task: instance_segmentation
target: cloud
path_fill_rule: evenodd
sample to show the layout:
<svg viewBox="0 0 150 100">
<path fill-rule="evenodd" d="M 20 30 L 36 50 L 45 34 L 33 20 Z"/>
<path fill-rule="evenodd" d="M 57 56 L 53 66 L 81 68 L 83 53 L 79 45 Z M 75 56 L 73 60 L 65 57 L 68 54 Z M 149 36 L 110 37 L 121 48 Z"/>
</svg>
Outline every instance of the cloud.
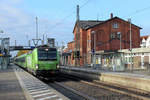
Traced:
<svg viewBox="0 0 150 100">
<path fill-rule="evenodd" d="M 4 31 L 6 35 L 6 37 L 9 33 L 9 36 L 11 39 L 15 38 L 19 39 L 18 35 L 19 37 L 21 33 L 22 31 L 23 33 L 23 27 L 28 25 L 29 23 L 29 19 L 30 19 L 29 17 L 24 11 L 17 7 L 17 5 L 21 4 L 21 0 L 10 0 L 12 1 L 8 0 L 10 1 L 6 0 L 2 0 L 0 4 L 0 12 L 1 10 L 0 17 L 0 29 Z"/>
<path fill-rule="evenodd" d="M 0 12 L 1 10 L 0 17 L 0 30 L 3 30 L 5 33 L 5 37 L 8 36 L 11 38 L 11 45 L 14 45 L 14 41 L 17 40 L 19 44 L 17 45 L 27 45 L 27 42 L 24 41 L 28 41 L 27 40 L 26 36 L 28 32 L 28 36 L 29 34 L 31 38 L 32 37 L 35 35 L 31 34 L 35 32 L 33 30 L 34 24 L 34 20 L 32 23 L 31 19 L 32 21 L 32 15 L 30 15 L 22 9 L 19 7 L 17 6 L 22 4 L 22 1 L 20 0 L 2 0 L 2 2 L 0 4 Z"/>
<path fill-rule="evenodd" d="M 6 33 L 2 36 L 5 37 L 10 37 L 11 41 L 11 45 L 13 45 L 15 44 L 15 40 L 17 40 L 17 45 L 27 45 L 29 38 L 30 40 L 33 39 L 35 36 L 35 15 L 29 13 L 23 9 L 20 5 L 23 5 L 23 0 L 2 0 L 0 4 L 0 12 L 1 10 L 0 17 L 0 30 L 2 30 Z M 38 18 L 39 28 L 39 36 L 41 39 L 44 33 L 45 33 L 49 36 L 47 37 L 52 37 L 56 38 L 57 43 L 58 42 L 62 42 L 63 41 L 66 43 L 72 40 L 73 39 L 73 35 L 72 31 L 74 23 L 73 22 L 65 21 L 60 24 L 62 25 L 56 25 L 56 23 L 61 22 L 61 19 L 55 19 L 52 20 L 45 17 L 46 18 Z M 57 27 L 54 27 L 55 26 Z M 33 46 L 33 43 L 32 44 Z"/>
<path fill-rule="evenodd" d="M 63 21 L 62 23 L 62 20 L 58 19 L 60 20 L 55 20 L 43 19 L 39 19 L 39 31 L 41 38 L 42 36 L 42 34 L 45 33 L 49 36 L 48 37 L 57 39 L 56 40 L 56 42 L 62 43 L 62 40 L 65 44 L 66 43 L 73 40 L 73 35 L 72 31 L 74 24 L 74 22 L 70 21 L 72 22 L 68 21 Z"/>
</svg>

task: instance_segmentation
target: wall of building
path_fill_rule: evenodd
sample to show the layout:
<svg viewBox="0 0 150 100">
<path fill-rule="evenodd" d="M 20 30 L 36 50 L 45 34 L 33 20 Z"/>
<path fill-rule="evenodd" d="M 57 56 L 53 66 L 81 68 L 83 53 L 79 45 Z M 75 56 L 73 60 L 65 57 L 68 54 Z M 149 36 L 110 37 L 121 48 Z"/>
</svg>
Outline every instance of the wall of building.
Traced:
<svg viewBox="0 0 150 100">
<path fill-rule="evenodd" d="M 86 50 L 87 58 L 87 64 L 91 64 L 92 63 L 91 58 L 92 54 L 91 53 L 92 50 L 91 45 L 91 39 L 92 41 L 91 36 L 91 29 L 90 29 L 88 30 L 87 31 L 87 52 Z"/>
<path fill-rule="evenodd" d="M 126 22 L 119 19 L 116 19 L 109 21 L 103 24 L 101 24 L 93 28 L 93 29 L 91 30 L 96 32 L 96 51 L 103 50 L 116 50 L 120 49 L 120 39 L 119 34 L 117 39 L 117 33 L 120 32 L 121 34 L 121 38 L 122 40 L 121 45 L 123 49 L 126 49 L 130 47 L 130 27 L 129 29 L 130 24 Z M 140 45 L 140 32 L 139 28 L 133 25 L 132 26 L 132 47 L 135 48 L 139 47 Z M 118 28 L 113 28 L 113 24 L 116 23 L 118 23 Z M 110 37 L 112 36 L 110 35 L 115 35 L 116 37 L 114 39 Z M 91 40 L 92 38 L 92 42 L 94 41 L 93 38 L 94 37 L 92 34 Z M 93 47 L 93 43 L 92 44 L 92 49 Z"/>
<path fill-rule="evenodd" d="M 77 28 L 75 28 L 74 33 L 75 49 L 76 47 L 76 45 L 80 47 L 80 57 L 79 61 L 81 66 L 85 65 L 87 61 L 86 62 L 87 53 L 86 55 L 87 49 L 87 31 L 80 28 L 80 38 L 79 36 L 80 41 L 78 42 L 76 42 L 77 34 L 76 36 L 77 30 Z"/>
<path fill-rule="evenodd" d="M 150 52 L 148 53 L 149 52 L 145 53 L 144 54 L 144 50 L 143 53 L 133 53 L 132 58 L 131 58 L 131 54 L 125 54 L 125 58 L 126 66 L 127 69 L 131 69 L 131 65 L 130 65 L 132 60 L 131 59 L 133 59 L 133 69 L 148 69 L 148 68 L 150 64 Z"/>
<path fill-rule="evenodd" d="M 118 32 L 122 33 L 121 34 L 121 48 L 124 49 L 129 49 L 130 47 L 130 25 L 128 21 L 121 20 L 120 18 L 115 18 L 111 20 L 109 20 L 103 23 L 93 27 L 86 30 L 80 28 L 80 36 L 78 35 L 80 37 L 77 37 L 76 32 L 77 34 L 77 29 L 76 25 L 75 28 L 73 32 L 74 34 L 74 44 L 70 43 L 68 43 L 68 51 L 72 50 L 70 57 L 68 57 L 69 64 L 71 65 L 75 65 L 75 61 L 79 63 L 80 66 L 85 66 L 83 65 L 91 64 L 92 62 L 92 52 L 91 52 L 94 47 L 94 35 L 90 33 L 93 31 L 95 31 L 96 39 L 96 51 L 105 50 L 119 50 L 120 48 L 120 36 L 117 35 Z M 132 32 L 132 48 L 138 48 L 140 45 L 140 28 L 132 24 L 132 28 L 131 26 Z M 76 61 L 74 57 L 74 51 L 76 47 L 77 49 L 75 50 L 80 50 L 80 59 L 79 59 Z M 113 28 L 113 24 L 116 23 L 118 24 L 118 28 Z M 115 36 L 115 38 L 112 38 L 113 33 Z M 75 40 L 79 39 L 78 40 L 78 41 Z"/>
</svg>

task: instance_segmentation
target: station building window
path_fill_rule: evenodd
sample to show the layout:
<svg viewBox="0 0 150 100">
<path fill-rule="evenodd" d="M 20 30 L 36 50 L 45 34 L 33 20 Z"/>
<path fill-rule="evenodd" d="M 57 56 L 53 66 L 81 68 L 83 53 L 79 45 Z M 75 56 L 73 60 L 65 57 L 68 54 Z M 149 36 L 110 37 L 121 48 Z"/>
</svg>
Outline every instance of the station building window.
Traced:
<svg viewBox="0 0 150 100">
<path fill-rule="evenodd" d="M 116 22 L 112 24 L 112 27 L 115 29 L 119 28 L 118 22 L 117 24 Z"/>
<path fill-rule="evenodd" d="M 110 37 L 111 39 L 115 39 L 116 37 L 115 33 L 111 33 Z"/>
</svg>

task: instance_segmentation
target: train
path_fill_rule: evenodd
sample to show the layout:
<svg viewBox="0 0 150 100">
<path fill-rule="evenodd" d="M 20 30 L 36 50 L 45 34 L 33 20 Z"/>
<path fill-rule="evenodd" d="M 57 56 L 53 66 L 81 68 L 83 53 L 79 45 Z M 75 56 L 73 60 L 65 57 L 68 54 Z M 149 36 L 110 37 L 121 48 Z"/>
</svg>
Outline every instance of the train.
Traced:
<svg viewBox="0 0 150 100">
<path fill-rule="evenodd" d="M 18 56 L 14 58 L 14 63 L 19 66 L 20 66 L 36 76 L 48 77 L 58 73 L 59 71 L 59 57 L 58 53 L 57 48 L 53 47 L 43 46 L 35 48 L 34 49 L 25 54 Z"/>
</svg>

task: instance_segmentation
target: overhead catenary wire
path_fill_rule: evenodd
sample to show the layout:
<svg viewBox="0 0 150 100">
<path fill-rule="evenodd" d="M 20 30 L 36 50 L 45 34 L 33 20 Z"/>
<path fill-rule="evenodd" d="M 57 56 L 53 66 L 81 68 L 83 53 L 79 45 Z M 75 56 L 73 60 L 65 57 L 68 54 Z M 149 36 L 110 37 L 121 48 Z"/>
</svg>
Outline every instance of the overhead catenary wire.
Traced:
<svg viewBox="0 0 150 100">
<path fill-rule="evenodd" d="M 63 24 L 64 21 L 73 15 L 76 11 L 72 11 L 71 13 L 64 17 L 61 21 L 57 23 L 53 26 L 52 25 L 51 30 L 55 30 L 54 29 L 62 24 Z M 80 6 L 80 9 L 87 5 L 90 1 L 91 0 L 88 0 Z"/>
<path fill-rule="evenodd" d="M 70 17 L 76 12 L 74 11 L 71 12 L 71 13 L 64 17 L 61 21 L 56 23 L 55 25 L 51 27 L 51 31 L 55 29 L 57 27 L 63 24 L 64 21 Z M 127 15 L 126 15 L 122 17 L 126 17 L 134 15 L 138 13 L 140 13 L 146 10 L 150 9 L 150 6 L 143 8 L 135 11 Z M 87 5 L 90 1 L 91 0 L 88 0 L 80 6 L 80 9 Z"/>
<path fill-rule="evenodd" d="M 122 16 L 124 17 L 130 17 L 128 16 L 132 17 L 131 16 L 142 12 L 146 10 L 150 9 L 150 6 L 140 9 L 136 10 L 133 12 L 127 15 Z"/>
<path fill-rule="evenodd" d="M 61 25 L 64 24 L 65 19 L 66 20 L 74 14 L 75 14 L 75 11 L 72 11 L 71 13 L 66 16 L 61 20 L 52 26 L 50 31 L 52 31 Z M 128 17 L 142 12 L 146 10 L 150 9 L 150 6 L 140 9 L 136 10 L 133 12 L 129 14 L 127 14 L 124 16 L 122 17 Z M 90 1 L 91 0 L 88 0 L 80 6 L 80 9 L 87 5 Z"/>
</svg>

